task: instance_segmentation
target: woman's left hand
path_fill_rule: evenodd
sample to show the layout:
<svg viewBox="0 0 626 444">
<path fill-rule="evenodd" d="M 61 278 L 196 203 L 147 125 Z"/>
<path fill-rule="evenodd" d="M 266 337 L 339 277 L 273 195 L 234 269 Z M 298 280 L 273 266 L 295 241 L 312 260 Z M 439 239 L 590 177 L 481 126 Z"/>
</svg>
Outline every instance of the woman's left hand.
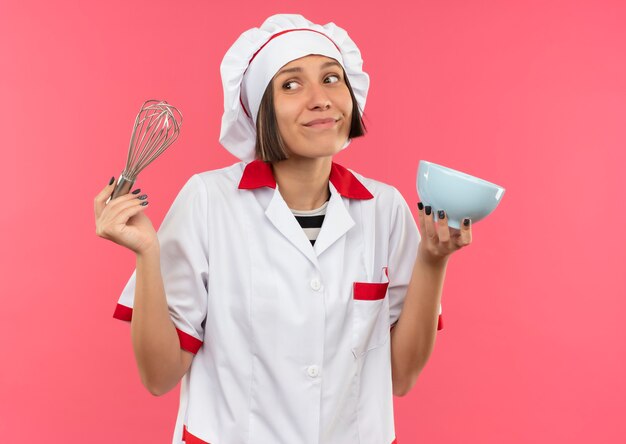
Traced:
<svg viewBox="0 0 626 444">
<path fill-rule="evenodd" d="M 444 210 L 439 210 L 438 221 L 434 222 L 434 213 L 429 206 L 424 207 L 421 202 L 418 203 L 419 225 L 421 236 L 421 241 L 419 245 L 418 254 L 425 262 L 432 264 L 436 264 L 445 263 L 451 254 L 464 247 L 471 244 L 472 240 L 471 227 L 471 221 L 466 225 L 462 222 L 460 230 L 448 226 L 448 220 L 447 215 Z"/>
</svg>

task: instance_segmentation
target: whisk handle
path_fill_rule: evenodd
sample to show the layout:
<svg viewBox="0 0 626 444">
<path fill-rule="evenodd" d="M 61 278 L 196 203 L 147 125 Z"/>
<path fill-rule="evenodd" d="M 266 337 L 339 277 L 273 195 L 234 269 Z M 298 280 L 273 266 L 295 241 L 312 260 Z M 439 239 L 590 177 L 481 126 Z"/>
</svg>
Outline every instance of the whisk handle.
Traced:
<svg viewBox="0 0 626 444">
<path fill-rule="evenodd" d="M 113 199 L 119 196 L 124 195 L 129 193 L 134 183 L 134 182 L 127 179 L 121 175 L 111 197 Z"/>
</svg>

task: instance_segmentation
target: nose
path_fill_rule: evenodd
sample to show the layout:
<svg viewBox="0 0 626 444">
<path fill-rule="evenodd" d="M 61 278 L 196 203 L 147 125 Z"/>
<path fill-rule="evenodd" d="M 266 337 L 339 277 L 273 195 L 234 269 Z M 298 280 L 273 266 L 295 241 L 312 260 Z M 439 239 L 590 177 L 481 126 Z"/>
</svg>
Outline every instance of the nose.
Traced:
<svg viewBox="0 0 626 444">
<path fill-rule="evenodd" d="M 331 102 L 330 98 L 322 85 L 314 85 L 310 87 L 309 108 L 312 110 L 319 109 L 325 110 L 331 108 Z"/>
</svg>

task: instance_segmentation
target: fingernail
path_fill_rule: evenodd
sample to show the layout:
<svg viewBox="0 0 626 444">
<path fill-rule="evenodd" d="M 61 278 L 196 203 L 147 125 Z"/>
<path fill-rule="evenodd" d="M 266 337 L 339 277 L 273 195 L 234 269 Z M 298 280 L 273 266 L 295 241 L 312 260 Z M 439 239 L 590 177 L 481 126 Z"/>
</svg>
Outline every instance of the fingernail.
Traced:
<svg viewBox="0 0 626 444">
<path fill-rule="evenodd" d="M 424 207 L 422 202 L 418 202 L 418 208 L 420 211 L 423 210 L 423 206 Z"/>
<path fill-rule="evenodd" d="M 465 218 L 463 222 L 464 226 L 467 226 L 465 227 L 469 226 L 470 223 L 470 219 L 469 218 Z"/>
<path fill-rule="evenodd" d="M 109 185 L 109 186 L 112 185 L 115 179 L 113 176 L 110 180 Z"/>
<path fill-rule="evenodd" d="M 149 202 L 145 201 L 139 204 L 142 206 L 145 206 L 149 204 L 147 203 Z"/>
<path fill-rule="evenodd" d="M 445 219 L 445 211 L 443 210 L 439 210 L 438 213 L 438 218 L 441 219 Z"/>
<path fill-rule="evenodd" d="M 432 210 L 431 206 L 425 206 L 425 211 L 426 215 L 430 215 Z"/>
<path fill-rule="evenodd" d="M 133 191 L 132 194 L 136 194 L 135 195 L 139 193 L 141 190 L 139 189 L 137 189 Z"/>
<path fill-rule="evenodd" d="M 147 195 L 145 194 L 140 196 L 137 198 L 140 200 L 145 200 L 147 197 Z"/>
</svg>

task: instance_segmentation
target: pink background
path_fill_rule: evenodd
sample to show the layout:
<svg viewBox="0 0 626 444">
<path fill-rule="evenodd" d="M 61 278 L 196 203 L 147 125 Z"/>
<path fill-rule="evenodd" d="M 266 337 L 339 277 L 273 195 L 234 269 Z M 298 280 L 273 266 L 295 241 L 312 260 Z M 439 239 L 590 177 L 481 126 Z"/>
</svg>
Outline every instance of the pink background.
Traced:
<svg viewBox="0 0 626 444">
<path fill-rule="evenodd" d="M 333 21 L 347 29 L 361 49 L 372 82 L 366 110 L 367 135 L 338 156 L 337 161 L 365 175 L 395 185 L 415 209 L 417 197 L 414 183 L 418 161 L 424 159 L 462 170 L 504 186 L 507 190 L 499 209 L 474 227 L 474 243 L 452 257 L 443 292 L 445 329 L 439 333 L 435 351 L 411 394 L 395 400 L 398 443 L 622 443 L 626 434 L 626 305 L 624 172 L 626 132 L 626 3 L 618 1 L 517 1 L 319 2 L 81 1 L 3 0 L 0 6 L 0 121 L 3 204 L 0 210 L 1 309 L 0 314 L 0 442 L 99 443 L 171 443 L 179 390 L 155 399 L 141 386 L 132 353 L 129 326 L 112 318 L 115 303 L 135 264 L 132 253 L 95 236 L 92 205 L 95 194 L 123 169 L 133 119 L 144 99 L 166 99 L 184 112 L 183 134 L 173 148 L 141 175 L 138 185 L 151 197 L 147 213 L 158 226 L 182 184 L 195 172 L 226 166 L 237 161 L 217 144 L 223 101 L 218 67 L 226 50 L 242 32 L 278 12 L 298 12 L 319 23 Z"/>
</svg>

